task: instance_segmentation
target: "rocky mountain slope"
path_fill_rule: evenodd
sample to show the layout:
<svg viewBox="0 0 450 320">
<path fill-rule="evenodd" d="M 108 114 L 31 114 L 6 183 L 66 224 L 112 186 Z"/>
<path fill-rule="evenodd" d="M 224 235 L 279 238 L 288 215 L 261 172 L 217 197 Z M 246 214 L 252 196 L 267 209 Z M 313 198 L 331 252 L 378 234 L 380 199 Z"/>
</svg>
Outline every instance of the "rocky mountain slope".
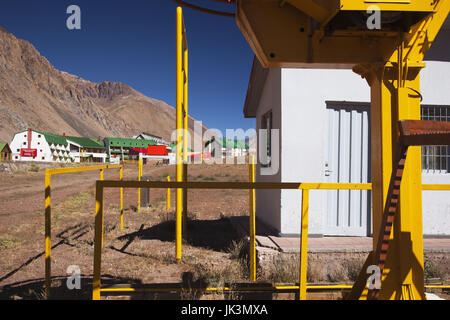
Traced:
<svg viewBox="0 0 450 320">
<path fill-rule="evenodd" d="M 162 101 L 145 96 L 124 83 L 108 82 L 94 83 L 55 69 L 29 42 L 17 38 L 6 30 L 0 27 L 0 141 L 10 142 L 16 132 L 30 128 L 51 133 L 93 137 L 130 137 L 141 132 L 146 132 L 161 136 L 170 142 L 172 132 L 175 128 L 176 109 Z M 190 119 L 189 129 L 193 129 L 193 119 Z"/>
</svg>

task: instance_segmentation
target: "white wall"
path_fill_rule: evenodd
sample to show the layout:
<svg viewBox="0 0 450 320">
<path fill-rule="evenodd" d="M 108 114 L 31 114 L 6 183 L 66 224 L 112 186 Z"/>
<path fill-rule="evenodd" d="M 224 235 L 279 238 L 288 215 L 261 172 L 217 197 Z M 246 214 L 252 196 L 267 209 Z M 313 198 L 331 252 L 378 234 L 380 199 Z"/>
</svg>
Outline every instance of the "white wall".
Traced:
<svg viewBox="0 0 450 320">
<path fill-rule="evenodd" d="M 282 150 L 281 173 L 283 182 L 324 182 L 326 137 L 327 133 L 326 104 L 326 100 L 370 102 L 370 89 L 365 80 L 350 70 L 282 69 L 282 144 Z M 301 191 L 293 190 L 283 190 L 281 194 L 281 235 L 300 234 L 300 223 Z M 326 208 L 326 191 L 310 191 L 309 230 L 309 235 L 323 235 L 324 231 Z"/>
<path fill-rule="evenodd" d="M 12 153 L 12 161 L 33 161 L 52 162 L 52 154 L 49 146 L 44 136 L 32 131 L 31 149 L 37 149 L 37 155 L 35 159 L 28 157 L 20 157 L 20 150 L 23 148 L 28 148 L 28 140 L 27 136 L 29 131 L 23 131 L 15 135 L 10 145 Z"/>
<path fill-rule="evenodd" d="M 265 84 L 257 111 L 256 118 L 257 133 L 261 127 L 261 116 L 271 110 L 272 110 L 272 125 L 274 129 L 280 129 L 281 123 L 281 69 L 271 69 L 269 73 Z M 278 231 L 280 231 L 281 226 L 280 209 L 280 190 L 255 190 L 256 200 L 256 217 L 264 222 Z M 255 180 L 259 182 L 281 182 L 281 174 L 279 169 L 277 175 L 261 175 L 260 172 L 261 168 L 258 160 L 255 169 Z"/>
<path fill-rule="evenodd" d="M 423 206 L 423 231 L 424 235 L 450 235 L 450 191 L 423 191 L 423 196 L 422 200 Z M 421 93 L 423 97 L 422 104 L 450 105 L 450 97 L 449 93 L 450 87 L 450 62 L 427 61 L 426 66 L 421 72 Z M 422 179 L 422 183 L 437 184 L 450 184 L 450 174 L 427 172 L 423 171 Z"/>
<path fill-rule="evenodd" d="M 365 80 L 350 70 L 271 69 L 265 85 L 257 112 L 257 129 L 260 129 L 261 116 L 271 109 L 273 113 L 273 128 L 281 128 L 280 174 L 275 176 L 261 176 L 257 165 L 256 181 L 309 182 L 324 182 L 324 167 L 327 130 L 325 113 L 327 100 L 361 102 L 370 102 L 370 89 Z M 281 235 L 299 234 L 300 224 L 301 192 L 296 190 L 257 190 L 256 203 L 257 216 L 279 231 Z M 450 235 L 450 192 L 423 191 L 423 228 L 425 235 Z M 424 98 L 422 104 L 450 105 L 450 98 L 447 93 L 450 88 L 450 63 L 442 62 L 427 62 L 427 66 L 421 73 L 421 92 Z M 309 235 L 324 235 L 326 207 L 326 191 L 310 191 Z M 423 172 L 423 183 L 437 183 L 450 184 L 450 174 L 436 174 Z"/>
</svg>

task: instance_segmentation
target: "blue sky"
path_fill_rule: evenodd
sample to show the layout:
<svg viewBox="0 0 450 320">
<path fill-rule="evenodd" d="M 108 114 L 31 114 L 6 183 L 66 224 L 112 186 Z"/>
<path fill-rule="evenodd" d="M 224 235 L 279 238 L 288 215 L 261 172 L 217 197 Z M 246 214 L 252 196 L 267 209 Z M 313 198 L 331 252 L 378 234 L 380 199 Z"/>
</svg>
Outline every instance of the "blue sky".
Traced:
<svg viewBox="0 0 450 320">
<path fill-rule="evenodd" d="M 120 81 L 151 97 L 162 100 L 175 106 L 175 32 L 176 4 L 169 0 L 70 0 L 41 0 L 37 1 L 23 0 L 0 0 L 0 24 L 16 36 L 32 43 L 56 68 L 95 82 L 106 81 Z M 195 118 L 202 121 L 207 127 L 220 129 L 225 134 L 225 128 L 254 128 L 254 119 L 244 119 L 242 111 L 247 89 L 253 57 L 253 53 L 232 18 L 211 15 L 184 8 L 184 14 L 190 53 L 189 61 L 190 65 L 189 112 Z M 81 30 L 67 30 L 66 21 L 69 16 L 66 12 L 67 7 L 74 4 L 81 8 Z M 212 8 L 227 8 L 226 4 L 212 4 Z M 197 0 L 193 3 L 203 2 Z"/>
</svg>

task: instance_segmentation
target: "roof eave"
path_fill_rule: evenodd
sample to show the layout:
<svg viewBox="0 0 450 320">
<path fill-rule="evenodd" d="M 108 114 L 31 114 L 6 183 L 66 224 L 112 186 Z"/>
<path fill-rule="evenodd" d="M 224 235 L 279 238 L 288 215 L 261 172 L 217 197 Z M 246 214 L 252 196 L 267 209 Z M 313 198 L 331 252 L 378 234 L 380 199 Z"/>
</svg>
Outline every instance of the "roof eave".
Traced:
<svg viewBox="0 0 450 320">
<path fill-rule="evenodd" d="M 263 89 L 268 75 L 269 69 L 263 68 L 256 56 L 254 58 L 247 91 L 243 112 L 245 118 L 255 118 L 257 109 L 260 101 Z"/>
</svg>

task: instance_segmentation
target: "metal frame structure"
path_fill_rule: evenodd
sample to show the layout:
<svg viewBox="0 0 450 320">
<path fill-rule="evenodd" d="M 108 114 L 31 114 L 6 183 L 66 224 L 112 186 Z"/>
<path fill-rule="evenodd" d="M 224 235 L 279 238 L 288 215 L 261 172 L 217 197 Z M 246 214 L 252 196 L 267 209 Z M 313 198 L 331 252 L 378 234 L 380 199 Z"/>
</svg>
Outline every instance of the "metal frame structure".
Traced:
<svg viewBox="0 0 450 320">
<path fill-rule="evenodd" d="M 302 190 L 302 200 L 301 223 L 302 234 L 301 238 L 300 249 L 301 254 L 300 261 L 300 275 L 299 296 L 301 300 L 306 300 L 307 250 L 308 219 L 309 203 L 309 190 L 324 190 L 328 189 L 347 190 L 371 190 L 371 184 L 351 183 L 288 183 L 266 182 L 176 182 L 154 181 L 124 181 L 100 180 L 96 182 L 96 200 L 94 250 L 93 300 L 99 300 L 102 291 L 101 284 L 101 255 L 102 245 L 103 211 L 104 203 L 103 196 L 105 188 L 165 188 L 188 189 L 218 189 L 249 190 L 254 192 L 255 189 L 298 189 Z M 256 279 L 256 253 L 254 249 L 251 253 L 251 259 L 253 267 L 253 272 L 251 280 Z M 251 228 L 252 235 L 250 237 L 253 243 L 252 247 L 255 248 L 255 227 Z M 178 247 L 176 252 L 177 261 L 181 263 L 181 247 Z M 254 214 L 253 216 L 250 225 L 254 224 Z M 180 220 L 176 223 L 181 223 L 181 217 L 176 217 Z M 176 233 L 181 232 L 177 227 Z"/>
<path fill-rule="evenodd" d="M 119 177 L 122 182 L 123 178 L 123 165 L 102 165 L 100 166 L 72 167 L 66 168 L 45 169 L 45 173 L 45 241 L 45 288 L 46 298 L 50 299 L 51 283 L 51 206 L 52 208 L 51 199 L 51 179 L 52 175 L 57 175 L 61 174 L 83 172 L 87 171 L 100 170 L 100 180 L 103 180 L 104 176 L 104 170 L 107 169 L 119 168 L 120 170 Z M 123 228 L 123 188 L 120 188 L 120 203 L 121 225 L 121 231 Z"/>
<path fill-rule="evenodd" d="M 101 180 L 96 182 L 96 202 L 94 248 L 94 259 L 93 300 L 99 300 L 102 292 L 159 292 L 193 290 L 188 288 L 174 287 L 142 288 L 125 287 L 117 288 L 101 288 L 101 263 L 103 216 L 103 196 L 105 188 L 164 188 L 197 189 L 213 189 L 250 190 L 250 195 L 257 189 L 295 189 L 302 190 L 301 219 L 300 262 L 300 273 L 299 286 L 280 286 L 262 287 L 261 284 L 247 285 L 242 288 L 199 288 L 193 289 L 201 292 L 224 291 L 270 291 L 274 292 L 298 289 L 299 299 L 306 300 L 306 289 L 350 289 L 356 286 L 343 285 L 317 286 L 307 284 L 307 239 L 308 229 L 309 195 L 310 190 L 327 190 L 331 189 L 342 190 L 372 190 L 372 184 L 368 183 L 363 184 L 359 183 L 288 183 L 266 182 L 176 182 L 154 181 L 113 181 Z M 254 226 L 250 231 L 250 262 L 250 281 L 256 281 L 256 245 L 255 241 L 256 235 Z M 428 184 L 422 186 L 422 190 L 450 190 L 450 185 Z M 355 284 L 362 283 L 361 291 L 357 297 L 367 297 L 366 282 L 357 280 Z M 254 225 L 254 207 L 250 204 L 250 226 Z M 440 286 L 440 288 L 448 288 L 448 286 Z"/>
<path fill-rule="evenodd" d="M 182 152 L 184 121 L 187 116 L 187 49 L 186 34 L 181 7 L 177 10 L 177 182 L 107 181 L 96 181 L 93 299 L 100 300 L 101 293 L 113 290 L 122 292 L 142 290 L 135 288 L 120 288 L 110 289 L 101 287 L 101 261 L 103 214 L 103 194 L 105 188 L 177 188 L 176 239 L 176 260 L 181 263 L 182 207 L 187 214 L 187 199 L 183 195 L 188 189 L 247 189 L 251 191 L 258 189 L 302 189 L 299 299 L 306 299 L 306 282 L 309 191 L 319 189 L 373 190 L 373 230 L 379 230 L 382 225 L 383 213 L 389 201 L 388 191 L 395 163 L 395 152 L 401 144 L 399 140 L 400 132 L 398 121 L 406 119 L 420 119 L 420 94 L 416 96 L 410 92 L 420 93 L 420 70 L 425 66 L 422 61 L 427 50 L 435 38 L 450 11 L 450 0 L 438 0 L 426 3 L 418 0 L 404 1 L 378 1 L 381 11 L 398 11 L 400 7 L 423 16 L 405 33 L 394 31 L 382 31 L 369 40 L 378 44 L 378 50 L 373 50 L 373 45 L 361 46 L 361 40 L 369 35 L 364 31 L 335 31 L 331 37 L 323 41 L 326 36 L 324 28 L 340 11 L 365 10 L 372 4 L 357 0 L 328 1 L 328 8 L 321 7 L 312 1 L 287 0 L 283 1 L 267 1 L 262 4 L 242 0 L 237 4 L 237 24 L 265 67 L 293 66 L 307 67 L 314 63 L 318 66 L 354 65 L 353 71 L 365 78 L 371 87 L 372 104 L 371 109 L 373 148 L 372 170 L 373 184 L 308 183 L 216 182 L 188 182 L 183 179 Z M 421 185 L 420 147 L 410 146 L 408 159 L 404 158 L 404 178 L 400 185 L 402 193 L 398 201 L 397 217 L 393 223 L 393 232 L 389 232 L 391 250 L 386 255 L 386 264 L 383 269 L 381 289 L 376 294 L 382 299 L 413 299 L 417 297 L 424 299 L 422 209 L 421 190 L 450 190 L 448 185 Z M 287 42 L 279 42 L 279 33 L 270 29 L 284 19 L 297 20 L 306 26 L 300 28 L 301 36 L 290 36 L 299 29 L 286 30 Z M 350 298 L 361 299 L 367 296 L 365 277 L 366 270 L 364 267 L 352 288 Z M 277 42 L 281 55 L 263 49 Z M 283 11 L 284 1 L 301 13 Z M 377 254 L 373 251 L 367 259 L 365 265 L 373 264 Z M 373 242 L 375 249 L 383 234 L 374 233 Z M 250 193 L 250 216 L 255 215 L 252 211 L 254 195 Z M 312 30 L 312 19 L 319 23 L 320 29 Z M 251 238 L 254 247 L 254 228 L 250 222 Z M 250 268 L 254 268 L 255 254 L 251 249 L 253 259 Z M 202 288 L 207 291 L 214 291 L 220 288 Z M 264 15 L 272 19 L 261 21 Z M 338 4 L 334 11 L 329 7 Z M 263 14 L 255 13 L 261 9 Z M 284 26 L 293 26 L 284 22 Z"/>
<path fill-rule="evenodd" d="M 291 67 L 306 68 L 350 68 L 367 81 L 371 88 L 372 183 L 373 225 L 373 247 L 376 248 L 382 234 L 378 233 L 382 222 L 392 174 L 400 144 L 399 120 L 420 120 L 420 70 L 425 67 L 424 58 L 449 14 L 450 0 L 423 1 L 419 0 L 399 1 L 330 0 L 319 1 L 303 0 L 265 1 L 241 0 L 237 2 L 236 23 L 263 66 L 267 68 Z M 424 288 L 424 272 L 421 181 L 421 157 L 420 146 L 410 146 L 406 160 L 396 216 L 389 238 L 391 243 L 382 277 L 379 299 L 425 299 Z M 399 18 L 384 27 L 372 30 L 368 26 L 368 20 L 353 20 L 355 12 L 360 18 L 373 9 L 373 4 L 382 16 Z M 367 270 L 361 270 L 362 277 Z"/>
</svg>

